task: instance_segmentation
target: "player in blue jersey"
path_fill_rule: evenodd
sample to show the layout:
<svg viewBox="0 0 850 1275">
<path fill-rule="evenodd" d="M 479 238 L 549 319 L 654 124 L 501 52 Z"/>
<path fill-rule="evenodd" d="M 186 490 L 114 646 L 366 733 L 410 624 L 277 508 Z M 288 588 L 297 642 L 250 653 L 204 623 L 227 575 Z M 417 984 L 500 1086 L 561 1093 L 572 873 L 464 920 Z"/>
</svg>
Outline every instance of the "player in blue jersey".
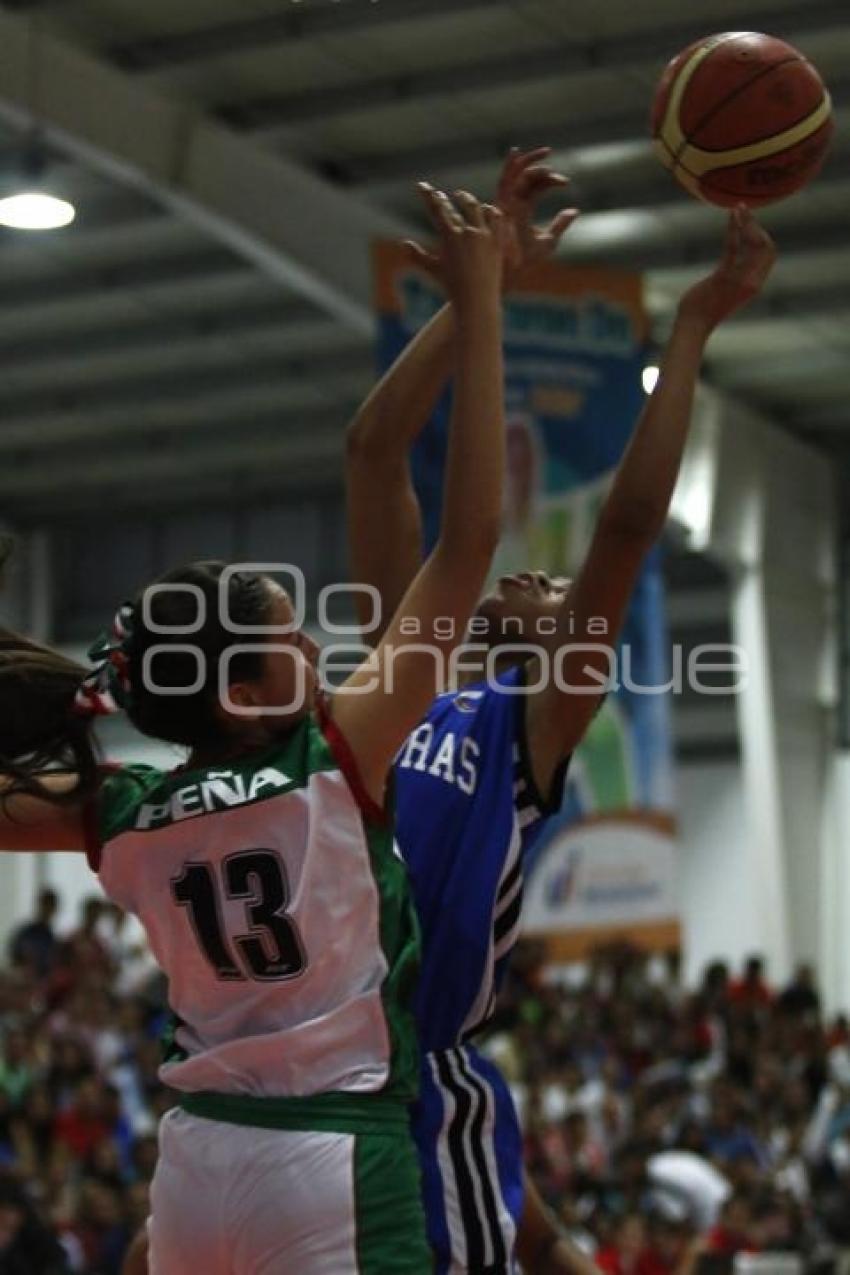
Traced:
<svg viewBox="0 0 850 1275">
<path fill-rule="evenodd" d="M 602 699 L 607 660 L 584 649 L 565 653 L 563 684 L 584 692 L 571 695 L 550 680 L 538 686 L 539 662 L 511 653 L 496 661 L 496 682 L 485 680 L 483 659 L 465 661 L 462 679 L 439 696 L 398 755 L 395 766 L 398 840 L 410 870 L 423 933 L 423 968 L 416 1006 L 423 1056 L 421 1096 L 413 1114 L 436 1271 L 497 1275 L 514 1270 L 517 1254 L 529 1272 L 579 1270 L 582 1260 L 547 1222 L 534 1196 L 524 1216 L 520 1133 L 508 1088 L 496 1069 L 469 1040 L 486 1021 L 519 926 L 525 853 L 545 820 L 560 805 L 565 767 Z M 656 389 L 648 400 L 603 506 L 585 563 L 572 584 L 533 571 L 502 578 L 480 605 L 474 643 L 498 644 L 505 620 L 549 652 L 583 643 L 598 644 L 601 619 L 608 644 L 616 640 L 640 566 L 662 530 L 683 452 L 702 354 L 713 329 L 760 290 L 775 257 L 772 241 L 743 208 L 730 215 L 723 255 L 716 269 L 681 298 Z M 407 462 L 411 445 L 424 426 L 450 374 L 456 319 L 448 305 L 420 331 L 365 404 L 350 428 L 347 473 L 353 578 L 379 589 L 385 614 L 392 614 L 421 561 L 421 517 Z M 499 202 L 512 218 L 526 263 L 546 259 L 576 213 L 567 209 L 544 230 L 533 224 L 538 195 L 565 180 L 545 167 L 543 150 L 510 156 L 500 183 Z M 424 251 L 411 246 L 412 259 L 429 268 Z"/>
</svg>

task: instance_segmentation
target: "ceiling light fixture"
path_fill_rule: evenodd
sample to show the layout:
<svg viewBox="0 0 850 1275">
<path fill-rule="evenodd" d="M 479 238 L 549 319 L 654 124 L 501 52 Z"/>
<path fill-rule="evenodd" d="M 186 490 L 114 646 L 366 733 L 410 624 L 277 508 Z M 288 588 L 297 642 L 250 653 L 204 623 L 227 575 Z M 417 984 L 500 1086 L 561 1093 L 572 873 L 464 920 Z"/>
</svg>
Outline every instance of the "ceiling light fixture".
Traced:
<svg viewBox="0 0 850 1275">
<path fill-rule="evenodd" d="M 0 198 L 0 225 L 11 228 L 34 231 L 55 229 L 68 225 L 74 220 L 76 213 L 74 205 L 45 191 L 30 188 L 5 198 Z"/>
</svg>

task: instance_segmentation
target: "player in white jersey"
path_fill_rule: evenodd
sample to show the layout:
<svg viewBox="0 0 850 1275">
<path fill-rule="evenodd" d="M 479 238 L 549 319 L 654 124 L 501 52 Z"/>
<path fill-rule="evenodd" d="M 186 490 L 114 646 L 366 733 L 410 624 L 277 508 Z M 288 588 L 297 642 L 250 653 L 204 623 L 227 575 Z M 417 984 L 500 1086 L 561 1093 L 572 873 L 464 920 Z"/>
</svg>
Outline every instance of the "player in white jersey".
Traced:
<svg viewBox="0 0 850 1275">
<path fill-rule="evenodd" d="M 506 1083 L 474 1046 L 474 1034 L 486 1021 L 519 928 L 524 853 L 546 817 L 559 809 L 564 767 L 601 701 L 608 668 L 603 641 L 614 644 L 642 562 L 663 527 L 685 443 L 703 350 L 713 328 L 760 290 L 775 257 L 772 242 L 747 213 L 740 209 L 730 217 L 722 260 L 711 274 L 687 291 L 680 302 L 658 385 L 645 407 L 603 506 L 587 557 L 573 585 L 532 571 L 502 578 L 479 607 L 479 620 L 463 663 L 463 690 L 438 697 L 396 761 L 398 842 L 409 866 L 423 933 L 422 974 L 415 1005 L 423 1057 L 421 1092 L 413 1116 L 437 1275 L 466 1271 L 505 1275 L 515 1270 L 515 1252 L 535 1275 L 584 1269 L 584 1259 L 559 1238 L 533 1194 L 523 1191 L 520 1133 Z M 367 401 L 352 427 L 347 471 L 354 578 L 377 587 L 389 615 L 421 558 L 421 517 L 409 470 L 409 447 L 426 422 L 449 374 L 456 320 L 449 305 L 422 329 Z M 508 159 L 499 194 L 514 221 L 526 261 L 548 256 L 574 213 L 569 209 L 540 230 L 532 224 L 536 195 L 564 181 L 546 167 L 544 148 Z M 524 641 L 563 655 L 563 679 L 540 678 L 534 654 L 519 668 L 516 647 Z M 502 693 L 509 682 L 514 693 L 524 674 L 529 691 L 519 701 Z M 507 651 L 495 664 L 497 687 L 487 658 L 502 641 Z M 380 474 L 381 505 L 374 503 L 375 473 Z"/>
<path fill-rule="evenodd" d="M 161 1076 L 178 1092 L 178 1105 L 162 1121 L 160 1159 L 152 1187 L 151 1268 L 153 1275 L 250 1275 L 424 1272 L 430 1268 L 406 1104 L 415 1096 L 418 1065 L 410 1005 L 419 941 L 404 867 L 394 847 L 385 781 L 393 757 L 435 692 L 435 669 L 455 645 L 439 624 L 448 615 L 462 633 L 481 588 L 497 541 L 503 479 L 500 279 L 511 239 L 497 210 L 427 189 L 423 194 L 441 238 L 437 255 L 418 253 L 420 262 L 444 282 L 463 322 L 441 537 L 371 659 L 356 671 L 330 703 L 317 691 L 314 644 L 297 628 L 292 601 L 269 574 L 237 564 L 198 563 L 165 576 L 120 609 L 92 674 L 50 649 L 10 633 L 0 638 L 0 846 L 6 850 L 85 849 L 110 898 L 141 919 L 168 980 L 174 1023 Z M 168 773 L 149 766 L 99 767 L 92 732 L 93 716 L 121 705 L 139 731 L 189 748 L 187 766 Z M 412 618 L 430 643 L 406 644 L 405 623 Z"/>
</svg>

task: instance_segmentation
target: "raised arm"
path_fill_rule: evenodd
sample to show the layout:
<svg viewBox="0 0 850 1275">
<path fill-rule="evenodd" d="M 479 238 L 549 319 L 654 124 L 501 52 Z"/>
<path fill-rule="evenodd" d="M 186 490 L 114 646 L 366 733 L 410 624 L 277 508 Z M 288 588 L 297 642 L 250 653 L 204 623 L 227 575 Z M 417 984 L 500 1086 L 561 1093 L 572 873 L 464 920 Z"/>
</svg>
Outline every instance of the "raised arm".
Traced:
<svg viewBox="0 0 850 1275">
<path fill-rule="evenodd" d="M 422 255 L 423 264 L 444 282 L 454 305 L 457 325 L 455 384 L 440 534 L 436 546 L 406 592 L 373 656 L 353 675 L 334 698 L 332 711 L 355 754 L 366 789 L 375 800 L 382 802 L 387 773 L 397 750 L 443 684 L 446 657 L 461 641 L 487 575 L 499 537 L 504 463 L 504 434 L 501 296 L 503 257 L 510 249 L 504 217 L 494 208 L 481 205 L 470 196 L 458 196 L 454 204 L 442 193 L 429 190 L 424 195 L 440 235 L 440 256 Z"/>
<path fill-rule="evenodd" d="M 366 637 L 372 645 L 378 641 L 420 567 L 423 556 L 421 514 L 410 471 L 410 450 L 431 416 L 454 366 L 455 308 L 450 300 L 410 341 L 358 410 L 347 431 L 346 486 L 352 580 L 375 587 L 381 599 L 381 625 Z M 504 283 L 509 287 L 527 266 L 548 258 L 577 214 L 575 209 L 563 209 L 547 225 L 534 225 L 535 206 L 547 191 L 567 185 L 567 178 L 546 166 L 548 147 L 524 152 L 513 149 L 502 168 L 496 203 L 511 221 L 520 255 Z M 418 244 L 408 243 L 411 260 L 428 268 Z M 364 598 L 360 608 L 360 621 L 365 623 L 372 609 Z M 423 182 L 419 190 L 431 189 Z"/>
<path fill-rule="evenodd" d="M 552 678 L 529 699 L 527 722 L 532 764 L 539 787 L 546 792 L 558 765 L 579 742 L 598 705 L 609 669 L 607 655 L 580 649 L 583 643 L 614 647 L 643 560 L 663 529 L 689 431 L 694 395 L 705 346 L 714 328 L 759 293 L 775 261 L 775 245 L 743 206 L 730 215 L 722 258 L 714 271 L 682 296 L 661 366 L 659 380 L 640 417 L 599 518 L 585 563 L 566 597 L 551 648 L 576 647 L 564 658 L 562 688 L 581 688 L 589 694 L 560 688 Z M 599 631 L 604 620 L 606 637 L 592 636 Z"/>
<path fill-rule="evenodd" d="M 410 449 L 428 421 L 452 371 L 455 320 L 452 304 L 446 304 L 411 340 L 359 409 L 347 432 L 346 469 L 346 493 L 352 580 L 376 587 L 381 599 L 381 622 L 379 628 L 365 636 L 370 643 L 377 642 L 423 562 L 421 511 L 413 485 L 409 459 Z M 358 598 L 359 619 L 365 625 L 371 611 L 367 600 Z"/>
</svg>

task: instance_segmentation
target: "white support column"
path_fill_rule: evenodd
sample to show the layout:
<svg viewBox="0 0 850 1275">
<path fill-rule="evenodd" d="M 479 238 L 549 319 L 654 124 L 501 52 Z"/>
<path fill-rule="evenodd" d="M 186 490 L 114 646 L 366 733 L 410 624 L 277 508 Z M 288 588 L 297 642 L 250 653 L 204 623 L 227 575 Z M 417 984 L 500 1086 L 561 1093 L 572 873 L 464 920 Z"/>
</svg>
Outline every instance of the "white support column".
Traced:
<svg viewBox="0 0 850 1275">
<path fill-rule="evenodd" d="M 737 702 L 744 795 L 748 814 L 747 851 L 758 887 L 758 914 L 753 917 L 753 951 L 765 954 L 772 980 L 784 980 L 790 971 L 791 958 L 785 847 L 780 795 L 780 769 L 778 755 L 774 688 L 771 673 L 768 618 L 762 566 L 754 564 L 742 568 L 732 588 L 732 631 L 734 644 L 747 654 L 748 674 Z"/>
<path fill-rule="evenodd" d="M 821 835 L 822 848 L 821 899 L 822 933 L 819 966 L 820 983 L 826 1012 L 831 1013 L 847 1009 L 850 1002 L 850 854 L 850 751 L 842 750 L 833 754 L 826 790 Z"/>
<path fill-rule="evenodd" d="M 772 980 L 781 981 L 798 960 L 830 967 L 833 987 L 850 972 L 850 878 L 841 859 L 850 840 L 850 767 L 837 767 L 832 786 L 837 798 L 828 820 L 823 815 L 830 767 L 836 680 L 826 674 L 834 662 L 834 559 L 835 511 L 829 461 L 748 410 L 708 390 L 702 390 L 673 514 L 686 524 L 692 542 L 726 563 L 732 582 L 731 617 L 734 643 L 746 653 L 749 677 L 737 699 L 744 818 L 735 850 L 743 883 L 757 882 L 747 946 L 766 955 Z M 729 895 L 729 857 L 725 855 L 717 884 L 717 898 Z M 729 936 L 728 949 L 740 952 L 741 935 Z M 844 1003 L 850 1003 L 850 977 L 845 979 Z M 723 935 L 717 927 L 718 955 L 723 955 Z"/>
</svg>

